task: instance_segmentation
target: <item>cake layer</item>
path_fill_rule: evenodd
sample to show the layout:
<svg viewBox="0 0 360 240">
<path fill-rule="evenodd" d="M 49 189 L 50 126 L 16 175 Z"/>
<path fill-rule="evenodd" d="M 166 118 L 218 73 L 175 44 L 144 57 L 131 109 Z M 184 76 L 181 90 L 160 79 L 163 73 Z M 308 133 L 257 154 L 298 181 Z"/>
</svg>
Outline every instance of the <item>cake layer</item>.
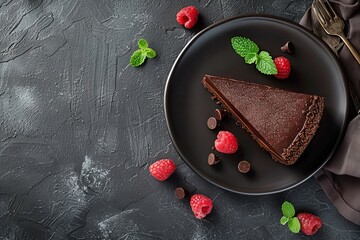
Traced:
<svg viewBox="0 0 360 240">
<path fill-rule="evenodd" d="M 215 76 L 205 75 L 202 81 L 203 85 L 231 113 L 234 119 L 242 125 L 263 148 L 270 152 L 274 159 L 288 165 L 295 163 L 306 148 L 313 137 L 319 125 L 322 115 L 324 107 L 324 98 L 318 96 L 294 92 L 268 86 Z"/>
</svg>

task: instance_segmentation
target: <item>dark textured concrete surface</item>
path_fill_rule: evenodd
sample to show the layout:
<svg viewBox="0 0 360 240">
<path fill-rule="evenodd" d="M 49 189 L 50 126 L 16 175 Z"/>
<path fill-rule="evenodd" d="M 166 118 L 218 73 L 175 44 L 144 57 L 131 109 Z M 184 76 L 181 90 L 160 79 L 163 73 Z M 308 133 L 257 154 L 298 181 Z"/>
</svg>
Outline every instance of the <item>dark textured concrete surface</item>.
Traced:
<svg viewBox="0 0 360 240">
<path fill-rule="evenodd" d="M 360 239 L 360 228 L 342 217 L 331 204 L 314 178 L 289 191 L 272 195 L 254 197 L 235 194 L 212 185 L 195 174 L 179 157 L 173 146 L 167 131 L 163 106 L 163 96 L 166 78 L 175 59 L 186 43 L 202 28 L 228 17 L 246 13 L 267 13 L 279 16 L 298 22 L 312 1 L 270 0 L 208 0 L 202 1 L 125 0 L 0 0 L 0 239 L 285 239 Z M 320 215 L 325 225 L 313 238 L 301 234 L 295 235 L 278 222 L 281 216 L 280 205 L 286 199 L 294 203 L 299 211 L 307 211 Z M 214 200 L 214 209 L 206 219 L 199 221 L 193 216 L 187 200 L 177 200 L 173 193 L 177 186 L 184 186 L 192 192 L 203 193 Z M 173 158 L 177 165 L 177 172 L 166 182 L 155 181 L 149 174 L 148 165 L 160 158 Z M 129 67 L 129 59 L 140 37 L 144 37 L 159 55 L 139 68 Z M 187 5 L 196 5 L 201 13 L 200 22 L 194 30 L 187 30 L 178 25 L 175 19 L 176 11 Z"/>
</svg>

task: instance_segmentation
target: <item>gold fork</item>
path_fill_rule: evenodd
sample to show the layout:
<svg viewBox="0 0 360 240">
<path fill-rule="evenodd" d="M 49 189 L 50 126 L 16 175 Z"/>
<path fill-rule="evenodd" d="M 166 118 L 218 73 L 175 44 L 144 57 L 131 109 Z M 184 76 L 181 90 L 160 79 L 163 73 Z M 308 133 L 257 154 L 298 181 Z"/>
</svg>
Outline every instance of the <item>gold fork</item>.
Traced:
<svg viewBox="0 0 360 240">
<path fill-rule="evenodd" d="M 329 2 L 325 2 L 322 0 L 315 0 L 312 5 L 315 15 L 318 20 L 320 24 L 327 34 L 332 35 L 338 36 L 344 43 L 348 48 L 359 64 L 360 64 L 360 55 L 350 42 L 345 36 L 344 31 L 345 24 L 343 20 L 338 16 L 332 7 Z"/>
</svg>

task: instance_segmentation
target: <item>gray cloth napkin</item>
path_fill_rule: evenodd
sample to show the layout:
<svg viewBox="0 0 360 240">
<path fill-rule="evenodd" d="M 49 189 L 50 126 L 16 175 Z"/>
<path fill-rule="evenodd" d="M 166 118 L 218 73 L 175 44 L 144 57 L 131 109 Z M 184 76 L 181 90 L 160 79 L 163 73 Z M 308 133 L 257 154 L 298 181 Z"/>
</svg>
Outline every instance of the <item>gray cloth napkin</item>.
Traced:
<svg viewBox="0 0 360 240">
<path fill-rule="evenodd" d="M 356 224 L 360 225 L 360 115 L 358 115 L 350 121 L 346 133 L 340 146 L 333 157 L 329 161 L 315 176 L 323 189 L 338 211 L 346 218 Z M 360 97 L 360 66 L 345 45 L 342 44 L 338 37 L 329 36 L 324 32 L 310 9 L 308 9 L 299 23 L 312 31 L 326 42 L 338 56 L 349 79 L 353 84 Z M 345 33 L 347 37 L 357 50 L 360 52 L 360 4 L 359 0 L 329 0 L 337 12 L 346 22 L 347 27 Z"/>
</svg>

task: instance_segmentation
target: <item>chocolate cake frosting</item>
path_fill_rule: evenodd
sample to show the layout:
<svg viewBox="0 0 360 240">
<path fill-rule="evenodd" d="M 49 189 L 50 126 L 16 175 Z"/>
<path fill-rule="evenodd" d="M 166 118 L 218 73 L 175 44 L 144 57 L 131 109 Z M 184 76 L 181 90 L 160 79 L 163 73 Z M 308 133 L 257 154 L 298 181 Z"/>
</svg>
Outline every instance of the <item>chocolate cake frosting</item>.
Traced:
<svg viewBox="0 0 360 240">
<path fill-rule="evenodd" d="M 323 113 L 324 105 L 324 98 L 319 96 L 299 93 L 263 85 L 232 79 L 208 75 L 205 75 L 202 81 L 204 86 L 222 105 L 233 117 L 238 122 L 246 129 L 259 144 L 263 148 L 271 154 L 273 159 L 287 165 L 294 164 L 299 158 L 306 148 L 316 132 L 318 128 Z"/>
</svg>

